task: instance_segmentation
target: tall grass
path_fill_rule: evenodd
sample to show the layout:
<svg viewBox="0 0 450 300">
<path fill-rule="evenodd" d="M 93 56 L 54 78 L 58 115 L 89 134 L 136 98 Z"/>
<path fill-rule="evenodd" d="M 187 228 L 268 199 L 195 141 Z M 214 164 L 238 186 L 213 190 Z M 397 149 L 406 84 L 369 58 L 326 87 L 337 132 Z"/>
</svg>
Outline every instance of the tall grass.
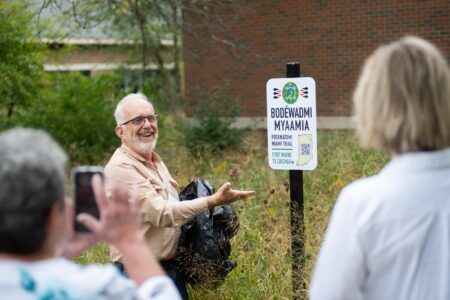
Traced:
<svg viewBox="0 0 450 300">
<path fill-rule="evenodd" d="M 293 298 L 291 275 L 291 256 L 289 178 L 288 171 L 275 171 L 268 168 L 266 133 L 261 131 L 248 132 L 238 149 L 227 150 L 220 153 L 202 153 L 199 158 L 194 159 L 190 152 L 178 141 L 182 139 L 171 120 L 166 119 L 160 127 L 160 140 L 156 150 L 163 158 L 172 174 L 183 187 L 193 179 L 199 177 L 207 179 L 218 188 L 223 182 L 231 181 L 234 188 L 256 190 L 256 196 L 233 204 L 239 214 L 240 228 L 238 233 L 232 240 L 232 258 L 238 265 L 218 288 L 212 289 L 200 286 L 191 287 L 189 291 L 192 299 L 287 299 Z M 363 176 L 369 176 L 377 172 L 389 159 L 385 153 L 373 150 L 360 150 L 351 131 L 318 131 L 318 169 L 304 172 L 304 201 L 306 241 L 305 246 L 306 263 L 304 267 L 305 275 L 303 279 L 307 290 L 309 285 L 310 275 L 314 265 L 333 204 L 341 188 L 353 180 Z M 104 263 L 108 261 L 107 246 L 101 244 L 76 259 L 79 263 L 96 262 Z M 305 289 L 300 297 L 306 297 Z"/>
</svg>

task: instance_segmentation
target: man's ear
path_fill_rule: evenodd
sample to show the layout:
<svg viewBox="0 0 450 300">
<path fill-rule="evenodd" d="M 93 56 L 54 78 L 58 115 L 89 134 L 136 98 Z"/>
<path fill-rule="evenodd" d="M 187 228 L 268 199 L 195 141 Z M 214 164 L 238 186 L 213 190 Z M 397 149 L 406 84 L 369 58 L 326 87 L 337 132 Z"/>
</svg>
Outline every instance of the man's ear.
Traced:
<svg viewBox="0 0 450 300">
<path fill-rule="evenodd" d="M 122 139 L 124 135 L 124 131 L 122 127 L 123 126 L 118 126 L 120 125 L 116 126 L 115 131 L 117 136 L 122 140 Z"/>
</svg>

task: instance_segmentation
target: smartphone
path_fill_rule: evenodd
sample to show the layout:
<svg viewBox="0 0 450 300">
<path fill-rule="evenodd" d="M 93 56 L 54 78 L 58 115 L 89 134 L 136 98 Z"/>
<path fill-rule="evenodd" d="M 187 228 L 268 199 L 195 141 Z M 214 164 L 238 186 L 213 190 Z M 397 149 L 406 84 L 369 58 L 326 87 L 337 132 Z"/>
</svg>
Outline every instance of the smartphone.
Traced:
<svg viewBox="0 0 450 300">
<path fill-rule="evenodd" d="M 75 212 L 74 217 L 81 213 L 87 213 L 93 216 L 98 219 L 100 215 L 98 207 L 95 198 L 92 186 L 92 178 L 94 174 L 99 174 L 103 179 L 103 168 L 99 166 L 81 166 L 72 169 L 72 180 L 74 203 L 74 210 Z M 90 233 L 89 229 L 75 219 L 74 222 L 74 228 L 76 232 L 85 233 Z"/>
</svg>

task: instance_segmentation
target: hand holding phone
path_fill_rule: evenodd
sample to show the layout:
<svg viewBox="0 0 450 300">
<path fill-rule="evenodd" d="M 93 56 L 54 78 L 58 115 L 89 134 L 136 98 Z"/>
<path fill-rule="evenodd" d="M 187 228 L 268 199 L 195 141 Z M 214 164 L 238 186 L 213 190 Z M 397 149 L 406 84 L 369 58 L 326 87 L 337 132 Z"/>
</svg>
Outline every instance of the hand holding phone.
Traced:
<svg viewBox="0 0 450 300">
<path fill-rule="evenodd" d="M 74 199 L 74 211 L 75 209 L 74 217 L 81 213 L 86 213 L 91 215 L 98 219 L 100 216 L 98 207 L 95 198 L 92 186 L 92 178 L 94 174 L 98 174 L 103 177 L 103 168 L 98 166 L 80 166 L 72 169 L 72 180 Z M 75 219 L 74 222 L 74 228 L 76 232 L 83 233 L 89 233 L 90 231 L 82 224 Z"/>
</svg>

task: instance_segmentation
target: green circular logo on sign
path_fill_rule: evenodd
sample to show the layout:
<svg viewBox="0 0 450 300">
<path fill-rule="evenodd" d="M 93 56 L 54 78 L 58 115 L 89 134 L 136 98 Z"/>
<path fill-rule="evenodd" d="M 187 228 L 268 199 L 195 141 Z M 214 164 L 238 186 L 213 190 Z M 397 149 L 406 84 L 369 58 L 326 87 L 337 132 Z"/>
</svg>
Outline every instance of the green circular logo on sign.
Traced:
<svg viewBox="0 0 450 300">
<path fill-rule="evenodd" d="M 283 99 L 284 99 L 286 103 L 291 104 L 295 103 L 297 100 L 299 95 L 299 91 L 295 83 L 291 82 L 289 82 L 284 85 L 282 93 Z"/>
</svg>

